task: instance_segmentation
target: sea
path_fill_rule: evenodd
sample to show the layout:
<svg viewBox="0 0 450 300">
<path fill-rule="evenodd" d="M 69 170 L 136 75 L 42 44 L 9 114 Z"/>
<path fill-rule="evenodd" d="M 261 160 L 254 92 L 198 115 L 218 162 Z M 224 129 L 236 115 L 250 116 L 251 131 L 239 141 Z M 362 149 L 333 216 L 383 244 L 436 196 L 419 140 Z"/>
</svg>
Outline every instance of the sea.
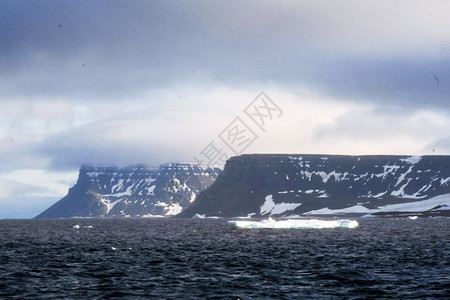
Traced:
<svg viewBox="0 0 450 300">
<path fill-rule="evenodd" d="M 375 218 L 358 220 L 358 228 L 304 229 L 232 229 L 225 219 L 77 219 L 55 220 L 0 220 L 0 299 L 390 299 L 444 299 L 450 297 L 450 218 L 416 219 Z"/>
</svg>

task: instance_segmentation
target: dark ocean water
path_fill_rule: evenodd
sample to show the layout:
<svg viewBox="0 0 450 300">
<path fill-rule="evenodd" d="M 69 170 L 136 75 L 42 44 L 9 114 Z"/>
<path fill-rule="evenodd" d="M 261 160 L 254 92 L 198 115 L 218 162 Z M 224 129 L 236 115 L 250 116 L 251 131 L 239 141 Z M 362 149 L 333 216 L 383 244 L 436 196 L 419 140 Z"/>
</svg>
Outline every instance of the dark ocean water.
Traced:
<svg viewBox="0 0 450 300">
<path fill-rule="evenodd" d="M 353 229 L 251 230 L 229 229 L 225 220 L 141 219 L 73 219 L 69 220 L 0 220 L 0 298 L 34 299 L 61 298 L 97 299 L 110 298 L 199 299 L 204 298 L 239 299 L 378 298 L 444 298 L 450 295 L 449 229 L 450 219 L 360 219 L 360 227 Z M 77 224 L 81 225 L 79 231 L 71 228 Z"/>
</svg>

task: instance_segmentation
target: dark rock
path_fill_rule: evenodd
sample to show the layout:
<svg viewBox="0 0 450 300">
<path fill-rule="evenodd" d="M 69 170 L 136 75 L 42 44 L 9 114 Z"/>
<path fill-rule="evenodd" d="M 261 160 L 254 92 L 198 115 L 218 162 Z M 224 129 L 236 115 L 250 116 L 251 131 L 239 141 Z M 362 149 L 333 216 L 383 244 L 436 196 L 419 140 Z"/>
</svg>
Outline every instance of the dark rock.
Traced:
<svg viewBox="0 0 450 300">
<path fill-rule="evenodd" d="M 68 195 L 40 214 L 36 218 L 42 219 L 55 218 L 90 217 L 123 217 L 128 216 L 132 217 L 167 216 L 174 215 L 192 203 L 198 194 L 212 184 L 220 172 L 220 169 L 207 168 L 196 165 L 186 164 L 165 164 L 157 168 L 148 168 L 143 165 L 130 166 L 125 168 L 110 167 L 102 167 L 87 165 L 81 167 L 78 180 L 75 186 L 69 189 Z"/>
<path fill-rule="evenodd" d="M 450 194 L 450 156 L 425 156 L 419 157 L 376 155 L 370 156 L 312 155 L 256 154 L 254 155 L 242 155 L 228 160 L 223 171 L 214 184 L 200 194 L 192 205 L 179 214 L 178 217 L 191 217 L 196 214 L 210 216 L 233 217 L 251 216 L 255 217 L 300 215 L 321 209 L 335 210 L 358 206 L 368 210 L 378 210 L 388 205 L 423 201 L 441 195 Z"/>
</svg>

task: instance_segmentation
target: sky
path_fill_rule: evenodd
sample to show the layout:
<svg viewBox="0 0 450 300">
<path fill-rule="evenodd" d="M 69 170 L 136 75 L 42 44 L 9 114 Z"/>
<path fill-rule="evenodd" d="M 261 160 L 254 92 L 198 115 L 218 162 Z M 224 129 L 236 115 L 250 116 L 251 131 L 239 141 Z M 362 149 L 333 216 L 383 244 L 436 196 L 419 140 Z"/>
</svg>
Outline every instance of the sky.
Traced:
<svg viewBox="0 0 450 300">
<path fill-rule="evenodd" d="M 161 163 L 208 161 L 206 154 L 219 153 L 230 156 L 242 153 L 280 153 L 450 155 L 450 17 L 450 2 L 444 0 L 416 1 L 390 0 L 290 1 L 48 1 L 0 0 L 0 218 L 32 218 L 64 196 L 76 182 L 80 164 L 125 166 L 138 163 L 157 166 Z M 237 136 L 243 127 L 250 136 Z"/>
</svg>

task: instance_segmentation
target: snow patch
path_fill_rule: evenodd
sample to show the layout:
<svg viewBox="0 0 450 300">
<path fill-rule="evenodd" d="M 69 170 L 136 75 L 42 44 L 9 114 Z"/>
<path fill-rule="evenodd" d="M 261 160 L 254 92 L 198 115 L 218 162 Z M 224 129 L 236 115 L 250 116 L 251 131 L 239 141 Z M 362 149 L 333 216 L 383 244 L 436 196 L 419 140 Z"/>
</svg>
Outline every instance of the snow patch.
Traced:
<svg viewBox="0 0 450 300">
<path fill-rule="evenodd" d="M 382 192 L 380 193 L 379 193 L 375 195 L 371 195 L 371 193 L 369 193 L 368 197 L 379 198 L 380 198 L 386 194 L 388 192 Z"/>
<path fill-rule="evenodd" d="M 196 198 L 196 194 L 192 191 L 191 190 L 191 195 L 189 199 L 189 203 L 193 203 L 194 202 Z"/>
<path fill-rule="evenodd" d="M 333 210 L 328 208 L 328 207 L 316 210 L 310 211 L 303 214 L 307 215 L 319 215 L 323 214 L 325 215 L 332 214 L 336 214 L 357 213 L 367 213 L 372 212 L 371 210 L 365 207 L 360 204 L 357 204 L 357 205 L 349 207 L 343 209 L 339 209 Z"/>
<path fill-rule="evenodd" d="M 408 163 L 413 165 L 418 163 L 421 159 L 423 157 L 419 156 L 411 156 L 409 157 L 404 159 L 400 159 L 400 161 Z"/>
<path fill-rule="evenodd" d="M 449 181 L 450 183 L 450 177 L 449 177 L 445 179 L 441 179 L 440 184 L 441 182 L 441 186 L 446 185 Z"/>
<path fill-rule="evenodd" d="M 178 203 L 174 203 L 169 206 L 166 207 L 167 213 L 166 211 L 165 215 L 175 215 L 181 213 L 181 212 L 183 209 Z"/>
<path fill-rule="evenodd" d="M 149 195 L 156 195 L 154 194 L 154 190 L 156 186 L 157 185 L 153 185 L 147 188 L 146 189 L 146 194 Z"/>
<path fill-rule="evenodd" d="M 385 165 L 383 166 L 384 170 L 384 171 L 382 175 L 383 179 L 385 179 L 387 175 L 392 174 L 390 173 L 395 173 L 400 167 L 401 166 L 393 165 Z"/>
<path fill-rule="evenodd" d="M 403 186 L 401 186 L 399 190 L 391 192 L 391 195 L 395 197 L 401 198 L 420 199 L 426 198 L 426 195 L 420 196 L 419 197 L 420 192 L 427 186 L 421 188 L 420 190 L 412 195 L 409 195 L 404 192 L 404 188 L 409 184 L 412 179 L 410 177 Z"/>
<path fill-rule="evenodd" d="M 116 201 L 111 201 L 111 199 L 105 198 L 101 198 L 100 200 L 102 204 L 104 204 L 107 208 L 106 214 L 108 214 L 118 202 L 122 201 L 123 199 L 120 198 L 115 200 Z M 105 196 L 107 196 L 106 194 Z"/>
<path fill-rule="evenodd" d="M 334 210 L 327 208 L 306 212 L 305 215 L 335 214 L 358 213 L 366 213 L 389 212 L 395 211 L 408 212 L 417 212 L 426 211 L 440 205 L 445 206 L 450 206 L 450 194 L 447 194 L 438 196 L 425 200 L 420 201 L 397 204 L 393 204 L 384 206 L 374 209 L 369 209 L 365 207 L 360 204 L 342 209 L 336 209 Z"/>
<path fill-rule="evenodd" d="M 338 182 L 345 178 L 348 174 L 349 173 L 344 173 L 344 174 L 337 172 L 333 171 L 329 173 L 327 173 L 323 171 L 312 171 L 314 172 L 304 171 L 303 170 L 299 173 L 301 174 L 303 179 L 307 178 L 310 182 L 311 181 L 312 175 L 317 175 L 321 177 L 323 182 L 325 183 L 333 176 L 335 181 Z"/>
<path fill-rule="evenodd" d="M 276 204 L 274 203 L 272 195 L 269 195 L 265 197 L 265 201 L 263 205 L 261 206 L 260 210 L 260 214 L 262 215 L 271 214 L 269 215 L 281 214 L 287 211 L 291 211 L 295 209 L 301 205 L 301 203 L 280 203 Z"/>
</svg>

